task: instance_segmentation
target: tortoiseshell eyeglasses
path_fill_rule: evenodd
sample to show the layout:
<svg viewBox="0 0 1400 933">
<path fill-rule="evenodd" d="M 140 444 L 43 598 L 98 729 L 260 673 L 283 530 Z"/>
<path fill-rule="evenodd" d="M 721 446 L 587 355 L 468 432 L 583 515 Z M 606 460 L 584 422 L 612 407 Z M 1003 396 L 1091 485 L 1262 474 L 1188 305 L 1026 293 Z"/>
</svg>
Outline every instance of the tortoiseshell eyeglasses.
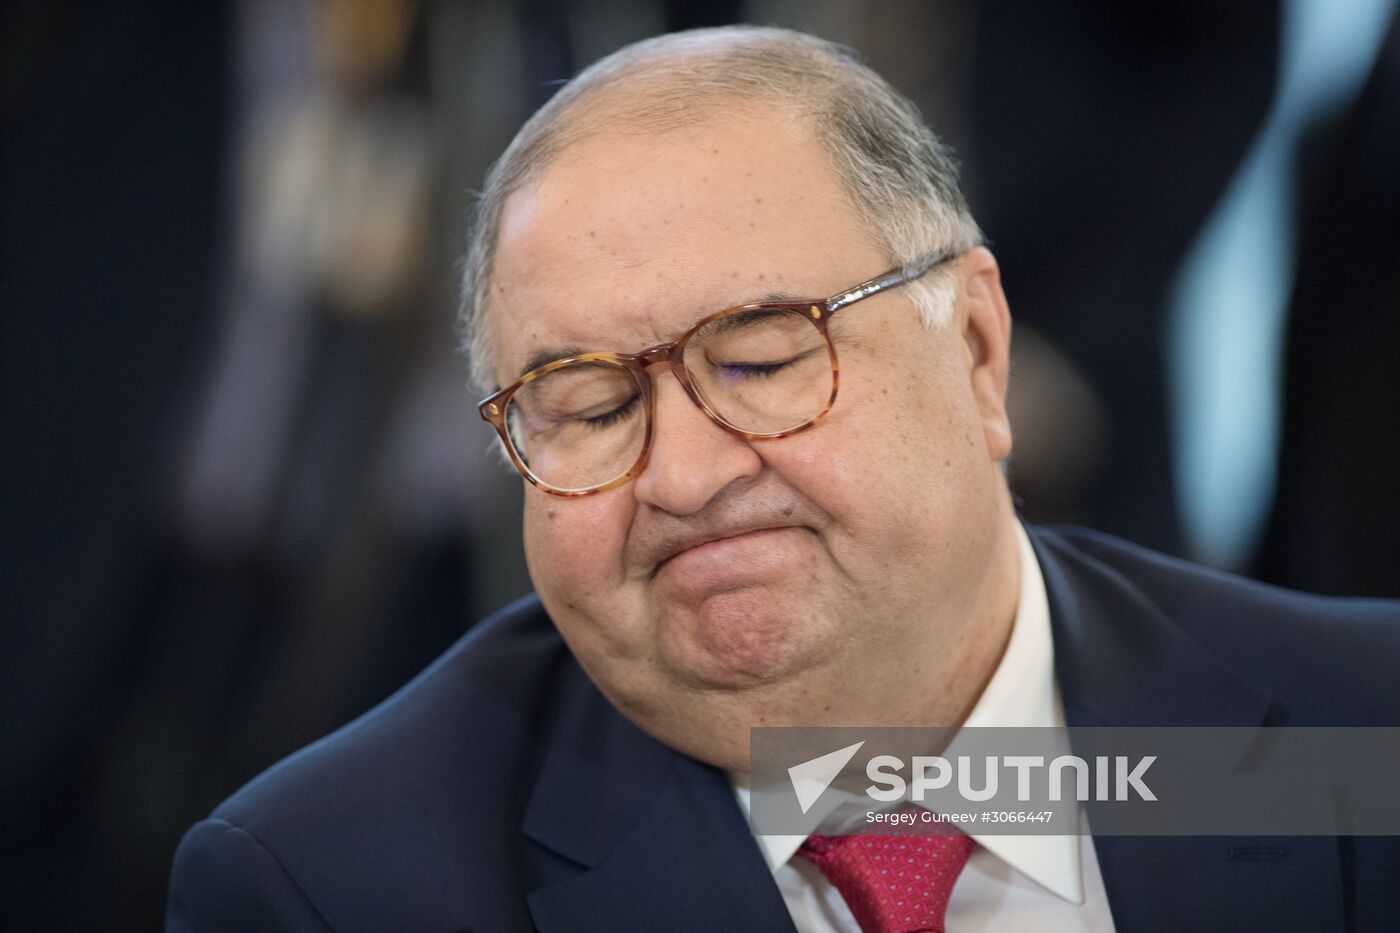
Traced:
<svg viewBox="0 0 1400 933">
<path fill-rule="evenodd" d="M 646 466 L 654 430 L 654 395 L 647 367 L 666 363 L 693 402 L 723 430 L 748 441 L 782 438 L 816 425 L 835 404 L 839 382 L 838 356 L 827 327 L 831 316 L 852 304 L 918 279 L 959 254 L 951 251 L 910 266 L 897 268 L 823 300 L 764 302 L 741 305 L 709 314 L 676 340 L 635 353 L 589 352 L 552 361 L 527 371 L 518 381 L 489 395 L 477 405 L 481 416 L 496 429 L 513 464 L 527 480 L 551 495 L 583 496 L 615 488 L 638 476 Z"/>
</svg>

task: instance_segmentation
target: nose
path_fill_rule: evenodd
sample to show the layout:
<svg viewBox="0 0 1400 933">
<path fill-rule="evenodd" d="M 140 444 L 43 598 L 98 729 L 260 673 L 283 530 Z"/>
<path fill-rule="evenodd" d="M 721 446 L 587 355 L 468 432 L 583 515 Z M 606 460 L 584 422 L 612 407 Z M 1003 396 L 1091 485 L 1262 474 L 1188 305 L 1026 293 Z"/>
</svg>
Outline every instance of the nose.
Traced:
<svg viewBox="0 0 1400 933">
<path fill-rule="evenodd" d="M 689 515 L 698 512 L 722 490 L 737 480 L 755 477 L 762 469 L 763 461 L 749 443 L 727 432 L 707 416 L 691 399 L 672 373 L 657 366 L 654 392 L 655 418 L 651 448 L 646 467 L 633 483 L 634 493 L 638 501 L 677 515 Z"/>
</svg>

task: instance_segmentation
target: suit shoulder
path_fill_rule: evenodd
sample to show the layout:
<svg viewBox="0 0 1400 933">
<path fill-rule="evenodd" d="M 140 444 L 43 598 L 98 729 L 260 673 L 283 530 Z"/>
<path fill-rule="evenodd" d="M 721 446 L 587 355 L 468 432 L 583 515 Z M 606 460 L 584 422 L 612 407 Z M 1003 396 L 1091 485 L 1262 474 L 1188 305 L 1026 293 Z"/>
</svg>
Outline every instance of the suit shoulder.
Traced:
<svg viewBox="0 0 1400 933">
<path fill-rule="evenodd" d="M 165 926 L 169 933 L 188 931 L 218 931 L 273 930 L 328 931 L 332 928 L 278 861 L 253 835 L 223 820 L 208 819 L 191 828 L 182 840 L 173 865 Z"/>
<path fill-rule="evenodd" d="M 1283 588 L 1166 555 L 1101 532 L 1076 527 L 1059 526 L 1037 530 L 1038 537 L 1055 551 L 1090 559 L 1125 576 L 1146 593 L 1170 605 L 1198 602 L 1268 613 L 1277 624 L 1320 622 L 1368 631 L 1378 638 L 1400 637 L 1400 601 L 1374 598 L 1322 596 Z"/>
<path fill-rule="evenodd" d="M 477 757 L 488 742 L 497 754 L 509 754 L 512 731 L 522 731 L 558 669 L 572 660 L 537 599 L 531 596 L 508 606 L 477 625 L 400 690 L 352 722 L 272 766 L 230 798 L 214 814 L 245 825 L 248 812 L 263 810 L 285 796 L 301 797 L 303 790 L 324 798 L 327 781 L 365 789 L 381 780 L 395 780 L 436 760 L 462 764 L 458 759 Z M 478 766 L 462 776 L 463 781 L 483 771 Z"/>
<path fill-rule="evenodd" d="M 332 851 L 344 858 L 372 858 L 375 847 L 390 851 L 400 842 L 408 848 L 442 836 L 438 825 L 449 822 L 460 832 L 487 838 L 505 832 L 522 773 L 527 773 L 538 753 L 540 719 L 546 717 L 553 689 L 577 675 L 577 667 L 537 600 L 532 597 L 515 603 L 479 624 L 406 686 L 358 719 L 269 768 L 216 808 L 212 817 L 250 833 L 283 861 L 294 875 L 300 863 L 316 864 Z"/>
<path fill-rule="evenodd" d="M 1289 590 L 1177 559 L 1102 533 L 1080 528 L 1035 528 L 1033 536 L 1059 560 L 1116 577 L 1138 592 L 1173 624 L 1242 675 L 1279 696 L 1292 697 L 1299 724 L 1314 719 L 1351 725 L 1400 723 L 1400 692 L 1391 687 L 1395 665 L 1400 664 L 1400 602 L 1383 599 L 1321 596 Z"/>
</svg>

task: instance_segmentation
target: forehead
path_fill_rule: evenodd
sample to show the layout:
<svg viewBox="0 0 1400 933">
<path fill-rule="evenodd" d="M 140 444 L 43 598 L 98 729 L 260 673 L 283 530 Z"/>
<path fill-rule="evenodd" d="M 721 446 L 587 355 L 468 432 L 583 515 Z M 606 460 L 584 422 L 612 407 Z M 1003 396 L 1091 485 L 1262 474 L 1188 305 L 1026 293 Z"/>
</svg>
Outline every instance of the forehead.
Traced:
<svg viewBox="0 0 1400 933">
<path fill-rule="evenodd" d="M 712 114 L 692 128 L 664 133 L 597 132 L 570 147 L 506 202 L 500 227 L 489 308 L 498 351 L 495 370 L 502 382 L 515 378 L 529 359 L 554 350 L 637 350 L 675 337 L 706 312 L 776 294 L 818 299 L 883 271 L 883 258 L 854 211 L 824 149 L 798 121 L 769 109 Z"/>
</svg>

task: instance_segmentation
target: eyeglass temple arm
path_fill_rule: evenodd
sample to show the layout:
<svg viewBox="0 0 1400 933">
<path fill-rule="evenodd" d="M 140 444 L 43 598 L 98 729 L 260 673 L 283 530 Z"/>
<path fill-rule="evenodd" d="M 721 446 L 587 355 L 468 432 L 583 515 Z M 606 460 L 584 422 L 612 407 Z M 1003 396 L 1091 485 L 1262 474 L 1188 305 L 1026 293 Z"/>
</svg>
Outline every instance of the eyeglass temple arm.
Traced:
<svg viewBox="0 0 1400 933">
<path fill-rule="evenodd" d="M 918 279 L 936 267 L 960 254 L 957 252 L 949 252 L 936 255 L 903 267 L 898 267 L 828 299 L 824 305 L 828 314 L 834 313 L 842 308 L 886 289 L 899 286 Z"/>
</svg>

